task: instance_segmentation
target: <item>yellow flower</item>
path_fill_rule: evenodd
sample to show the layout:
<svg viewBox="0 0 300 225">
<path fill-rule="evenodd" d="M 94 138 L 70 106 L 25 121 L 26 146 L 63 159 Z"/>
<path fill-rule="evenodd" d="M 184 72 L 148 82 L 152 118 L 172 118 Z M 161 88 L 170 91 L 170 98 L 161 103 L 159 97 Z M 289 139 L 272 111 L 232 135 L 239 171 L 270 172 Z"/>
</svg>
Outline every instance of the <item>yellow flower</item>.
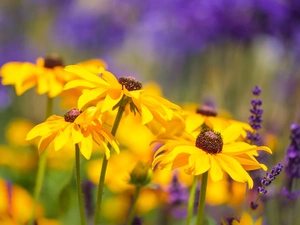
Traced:
<svg viewBox="0 0 300 225">
<path fill-rule="evenodd" d="M 78 100 L 78 109 L 84 109 L 92 105 L 97 105 L 101 112 L 102 113 L 119 106 L 118 104 L 124 97 L 128 103 L 125 111 L 129 114 L 129 110 L 135 112 L 139 112 L 141 115 L 142 124 L 146 124 L 154 119 L 163 124 L 167 121 L 171 120 L 174 114 L 174 111 L 181 112 L 181 108 L 165 99 L 156 95 L 149 94 L 142 89 L 142 84 L 132 77 L 121 77 L 117 79 L 113 74 L 101 67 L 98 72 L 100 75 L 87 70 L 85 68 L 78 65 L 72 65 L 65 68 L 67 72 L 73 73 L 82 78 L 79 80 L 73 80 L 66 84 L 65 89 L 82 88 L 85 90 Z"/>
<path fill-rule="evenodd" d="M 10 122 L 9 123 L 6 129 L 5 135 L 8 142 L 13 146 L 28 146 L 32 144 L 32 143 L 25 140 L 25 138 L 27 134 L 34 126 L 35 125 L 31 122 L 27 120 L 19 118 L 15 118 Z"/>
<path fill-rule="evenodd" d="M 63 108 L 69 109 L 70 108 L 76 107 L 78 99 L 82 93 L 83 92 L 82 88 L 78 88 L 74 89 L 64 90 L 60 93 L 59 97 L 61 97 L 60 106 Z M 86 61 L 85 61 L 75 64 L 83 67 L 87 70 L 93 73 L 97 73 L 100 66 L 101 67 L 107 68 L 107 66 L 105 62 L 99 59 L 91 59 Z M 78 77 L 74 74 L 72 74 L 76 77 L 71 77 L 73 78 L 68 80 L 68 81 L 76 78 L 78 79 Z"/>
<path fill-rule="evenodd" d="M 81 152 L 85 158 L 89 159 L 91 155 L 94 141 L 105 149 L 106 157 L 109 158 L 110 156 L 110 151 L 106 144 L 106 140 L 110 143 L 117 153 L 119 153 L 119 149 L 113 137 L 109 132 L 105 130 L 97 119 L 91 118 L 96 108 L 91 107 L 86 110 L 82 113 L 78 109 L 74 109 L 65 114 L 64 117 L 59 116 L 55 115 L 50 116 L 46 121 L 34 127 L 28 134 L 26 139 L 30 140 L 40 136 L 41 137 L 39 143 L 38 148 L 40 153 L 54 140 L 54 150 L 57 151 L 67 144 L 70 139 L 71 139 L 74 145 L 78 144 Z"/>
<path fill-rule="evenodd" d="M 240 222 L 236 220 L 233 220 L 232 225 L 262 225 L 262 220 L 261 216 L 254 224 L 254 221 L 253 221 L 251 216 L 248 213 L 244 212 L 240 220 Z"/>
<path fill-rule="evenodd" d="M 36 86 L 36 90 L 39 95 L 47 93 L 50 98 L 55 97 L 61 93 L 66 82 L 70 80 L 75 78 L 74 74 L 69 73 L 63 70 L 63 63 L 62 59 L 54 55 L 44 58 L 41 57 L 37 59 L 35 64 L 28 62 L 10 62 L 3 65 L 1 69 L 2 83 L 4 85 L 15 85 L 16 95 L 21 95 L 27 90 Z M 91 64 L 104 66 L 106 64 L 100 60 L 98 63 L 96 59 L 81 63 L 81 65 L 90 69 L 91 70 L 95 70 Z"/>
<path fill-rule="evenodd" d="M 205 125 L 214 130 L 223 130 L 230 125 L 235 123 L 240 125 L 244 128 L 240 130 L 241 132 L 241 136 L 245 138 L 247 133 L 246 131 L 249 130 L 249 131 L 253 131 L 253 130 L 249 124 L 244 122 L 239 121 L 230 119 L 223 117 L 217 116 L 217 112 L 211 107 L 206 105 L 203 106 L 198 108 L 193 112 L 189 111 L 185 111 L 186 119 L 185 118 L 186 124 L 186 129 L 189 133 L 193 133 L 193 132 L 197 133 L 201 130 L 201 126 L 205 124 Z"/>
<path fill-rule="evenodd" d="M 11 218 L 11 224 L 14 224 L 13 221 L 17 222 L 18 221 L 24 224 L 30 219 L 33 213 L 33 199 L 30 195 L 27 190 L 17 185 L 11 184 L 0 178 L 0 223 L 3 224 L 1 220 L 3 218 L 4 222 L 7 215 Z M 38 206 L 35 213 L 37 217 L 41 217 L 43 213 L 43 209 L 41 205 Z"/>
<path fill-rule="evenodd" d="M 250 188 L 253 188 L 253 181 L 247 172 L 245 168 L 258 169 L 262 168 L 267 169 L 264 165 L 255 160 L 251 153 L 261 150 L 271 153 L 271 151 L 268 147 L 251 145 L 247 143 L 236 141 L 240 135 L 242 127 L 238 124 L 233 124 L 220 133 L 210 130 L 204 130 L 196 137 L 186 133 L 185 138 L 179 137 L 174 140 L 160 139 L 159 136 L 157 141 L 162 141 L 166 143 L 154 154 L 153 167 L 157 166 L 162 169 L 166 168 L 170 170 L 177 168 L 183 168 L 187 174 L 195 175 L 199 175 L 208 171 L 213 182 L 220 181 L 223 177 L 223 171 L 229 174 L 233 180 L 240 182 L 248 182 Z M 166 133 L 163 138 L 166 138 Z"/>
</svg>

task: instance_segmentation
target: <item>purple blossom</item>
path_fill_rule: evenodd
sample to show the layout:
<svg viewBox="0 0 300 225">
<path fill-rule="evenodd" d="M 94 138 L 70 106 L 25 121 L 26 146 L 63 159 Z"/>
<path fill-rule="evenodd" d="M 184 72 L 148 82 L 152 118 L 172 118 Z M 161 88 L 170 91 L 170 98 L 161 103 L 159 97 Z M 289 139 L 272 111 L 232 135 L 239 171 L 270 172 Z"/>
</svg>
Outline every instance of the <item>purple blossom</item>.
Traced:
<svg viewBox="0 0 300 225">
<path fill-rule="evenodd" d="M 257 98 L 256 99 L 252 99 L 251 103 L 252 107 L 250 110 L 251 114 L 249 118 L 248 117 L 250 126 L 254 129 L 254 133 L 253 133 L 249 131 L 247 133 L 247 139 L 249 139 L 251 141 L 259 141 L 260 139 L 260 135 L 256 132 L 261 129 L 262 118 L 263 110 L 259 108 L 262 104 L 262 100 L 257 97 L 261 94 L 261 90 L 258 86 L 254 86 L 256 87 L 252 90 L 253 95 Z"/>
<path fill-rule="evenodd" d="M 294 178 L 299 179 L 300 177 L 300 125 L 293 123 L 290 128 L 291 130 L 291 134 L 290 136 L 291 142 L 287 149 L 286 154 L 286 165 L 285 170 L 287 174 L 288 177 L 292 179 Z"/>
<path fill-rule="evenodd" d="M 260 196 L 265 195 L 267 194 L 267 190 L 266 187 L 268 187 L 282 171 L 283 169 L 283 165 L 280 163 L 277 164 L 277 165 L 272 168 L 270 172 L 267 172 L 265 177 L 261 180 L 261 186 L 260 186 L 257 188 L 258 196 L 255 202 L 252 201 L 250 204 L 250 206 L 254 211 L 258 206 L 257 201 Z"/>
<path fill-rule="evenodd" d="M 295 179 L 299 179 L 300 177 L 300 125 L 296 123 L 292 123 L 290 127 L 291 133 L 290 138 L 291 142 L 286 151 L 286 157 L 285 159 L 286 163 L 285 170 L 287 177 L 287 186 L 283 188 L 282 193 L 285 196 L 290 199 L 297 199 L 297 198 L 300 194 L 300 190 L 293 190 L 293 186 L 292 184 L 294 180 Z"/>
<path fill-rule="evenodd" d="M 183 184 L 182 185 L 178 179 L 178 175 L 175 173 L 174 172 L 173 177 L 171 183 L 167 189 L 168 197 L 167 201 L 168 203 L 168 207 L 171 211 L 174 218 L 184 218 L 186 215 L 186 211 L 181 208 L 181 206 L 183 206 L 187 203 L 189 196 L 188 190 Z"/>
<path fill-rule="evenodd" d="M 11 105 L 12 101 L 12 92 L 10 88 L 6 86 L 3 86 L 1 83 L 2 78 L 0 76 L 0 110 L 3 110 L 7 108 Z"/>
<path fill-rule="evenodd" d="M 88 217 L 90 218 L 92 217 L 94 212 L 93 197 L 93 192 L 94 184 L 91 182 L 87 180 L 88 181 L 83 182 L 82 186 L 83 192 L 85 203 L 86 212 Z"/>
<path fill-rule="evenodd" d="M 62 45 L 67 47 L 88 50 L 108 50 L 114 49 L 120 45 L 123 41 L 126 28 L 126 21 L 123 21 L 119 18 L 112 15 L 109 10 L 98 11 L 89 9 L 85 9 L 81 7 L 72 6 L 66 9 L 62 12 L 57 17 L 54 22 L 53 29 L 54 39 L 57 41 L 58 45 Z"/>
</svg>

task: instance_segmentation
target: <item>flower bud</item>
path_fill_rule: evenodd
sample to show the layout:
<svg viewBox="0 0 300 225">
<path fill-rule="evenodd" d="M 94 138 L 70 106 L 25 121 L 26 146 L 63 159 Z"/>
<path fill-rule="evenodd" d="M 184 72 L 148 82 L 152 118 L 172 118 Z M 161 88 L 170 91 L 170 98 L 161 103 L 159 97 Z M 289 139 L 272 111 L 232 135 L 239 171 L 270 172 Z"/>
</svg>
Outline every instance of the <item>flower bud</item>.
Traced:
<svg viewBox="0 0 300 225">
<path fill-rule="evenodd" d="M 138 161 L 134 168 L 130 174 L 130 183 L 136 186 L 142 187 L 147 185 L 151 181 L 153 172 L 149 163 Z"/>
</svg>

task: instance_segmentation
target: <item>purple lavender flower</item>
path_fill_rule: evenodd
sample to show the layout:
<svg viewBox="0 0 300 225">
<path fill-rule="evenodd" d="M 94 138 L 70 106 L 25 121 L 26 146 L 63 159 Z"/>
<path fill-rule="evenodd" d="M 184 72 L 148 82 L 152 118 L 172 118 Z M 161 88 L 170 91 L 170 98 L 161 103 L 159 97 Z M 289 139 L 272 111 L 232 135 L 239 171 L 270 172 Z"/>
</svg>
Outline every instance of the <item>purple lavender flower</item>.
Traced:
<svg viewBox="0 0 300 225">
<path fill-rule="evenodd" d="M 85 206 L 88 219 L 92 217 L 94 212 L 93 199 L 93 190 L 94 186 L 93 183 L 87 180 L 88 181 L 83 182 L 82 186 L 85 203 Z"/>
<path fill-rule="evenodd" d="M 142 225 L 143 223 L 143 222 L 142 218 L 141 218 L 137 216 L 135 216 L 133 220 L 131 225 Z"/>
<path fill-rule="evenodd" d="M 74 6 L 72 7 L 66 8 L 63 12 L 58 15 L 54 22 L 53 29 L 54 38 L 57 42 L 58 45 L 62 45 L 68 47 L 86 50 L 100 51 L 114 49 L 122 43 L 124 38 L 125 31 L 127 27 L 126 21 L 122 21 L 118 16 L 114 16 L 109 9 L 101 11 L 98 11 Z"/>
<path fill-rule="evenodd" d="M 266 173 L 266 175 L 261 181 L 261 187 L 260 185 L 257 189 L 258 195 L 254 203 L 253 200 L 250 205 L 250 206 L 254 211 L 258 206 L 257 202 L 259 197 L 263 195 L 267 194 L 267 190 L 266 187 L 268 186 L 275 180 L 276 176 L 277 176 L 281 173 L 283 169 L 283 165 L 279 163 L 277 165 L 273 167 L 271 171 Z"/>
<path fill-rule="evenodd" d="M 257 98 L 256 99 L 252 99 L 251 103 L 252 107 L 250 110 L 251 114 L 249 118 L 248 117 L 250 126 L 254 129 L 254 133 L 248 131 L 247 134 L 247 139 L 254 142 L 260 140 L 260 135 L 256 132 L 261 129 L 262 118 L 263 110 L 259 108 L 262 104 L 262 100 L 257 97 L 261 94 L 261 90 L 258 86 L 254 86 L 256 87 L 252 90 L 253 95 Z"/>
<path fill-rule="evenodd" d="M 169 204 L 169 209 L 171 210 L 172 214 L 175 218 L 184 218 L 186 215 L 186 211 L 183 211 L 180 207 L 187 203 L 189 196 L 188 190 L 183 184 L 182 185 L 178 179 L 178 176 L 175 172 L 174 174 L 171 183 L 168 188 L 167 191 L 169 195 L 167 201 Z"/>
<path fill-rule="evenodd" d="M 300 127 L 297 123 L 293 123 L 290 127 L 291 131 L 291 135 L 290 136 L 291 142 L 287 149 L 286 154 L 286 163 L 285 170 L 287 177 L 287 187 L 284 187 L 283 191 L 282 193 L 287 197 L 291 199 L 295 199 L 298 197 L 300 190 L 296 191 L 292 189 L 292 184 L 294 179 L 299 179 L 300 177 Z"/>
<path fill-rule="evenodd" d="M 286 172 L 288 177 L 292 179 L 294 178 L 299 179 L 300 177 L 300 125 L 293 123 L 290 128 L 291 130 L 291 137 L 290 135 L 291 142 L 287 149 L 286 154 Z"/>
<path fill-rule="evenodd" d="M 12 101 L 12 92 L 10 88 L 6 86 L 3 86 L 1 83 L 2 78 L 0 76 L 0 111 L 5 109 L 9 107 L 11 105 Z"/>
</svg>

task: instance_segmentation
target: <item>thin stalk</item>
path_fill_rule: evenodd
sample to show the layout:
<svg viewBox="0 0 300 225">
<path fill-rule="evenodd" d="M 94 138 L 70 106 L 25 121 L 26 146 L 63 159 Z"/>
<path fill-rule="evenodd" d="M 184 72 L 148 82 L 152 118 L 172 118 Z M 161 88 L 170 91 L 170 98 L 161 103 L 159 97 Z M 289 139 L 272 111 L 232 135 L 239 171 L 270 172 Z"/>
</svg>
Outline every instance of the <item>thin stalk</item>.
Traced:
<svg viewBox="0 0 300 225">
<path fill-rule="evenodd" d="M 31 225 L 33 225 L 34 224 L 35 214 L 36 209 L 39 198 L 41 191 L 44 178 L 45 174 L 46 164 L 46 159 L 47 157 L 46 150 L 42 152 L 39 159 L 38 171 L 37 172 L 36 180 L 33 197 L 34 199 L 32 217 L 28 224 Z M 48 95 L 47 102 L 46 115 L 46 119 L 52 114 L 53 106 L 53 98 L 50 98 Z"/>
<path fill-rule="evenodd" d="M 99 225 L 100 223 L 100 215 L 102 199 L 103 196 L 104 184 L 106 172 L 108 161 L 108 159 L 104 156 L 101 169 L 98 187 L 97 195 L 97 199 L 95 212 L 94 225 Z M 111 134 L 116 137 L 116 133 L 122 117 L 124 110 L 125 112 L 125 107 L 127 103 L 128 102 L 126 98 L 124 98 L 120 101 L 122 101 L 118 109 L 118 112 L 115 119 L 112 129 Z M 112 146 L 109 144 L 108 143 L 108 147 L 111 151 Z"/>
<path fill-rule="evenodd" d="M 75 147 L 75 164 L 76 170 L 75 168 L 76 173 L 76 177 L 77 193 L 78 199 L 79 211 L 80 215 L 81 225 L 86 225 L 86 221 L 84 207 L 83 202 L 81 181 L 80 166 L 80 150 L 78 144 L 76 144 Z"/>
<path fill-rule="evenodd" d="M 197 225 L 202 225 L 204 220 L 204 212 L 205 204 L 206 192 L 208 176 L 208 171 L 202 175 L 201 186 L 199 198 L 198 212 L 197 215 Z"/>
<path fill-rule="evenodd" d="M 141 188 L 140 186 L 136 186 L 136 189 L 133 201 L 133 204 L 128 218 L 127 225 L 131 225 L 133 221 L 135 214 L 137 202 L 137 200 L 139 196 Z"/>
<path fill-rule="evenodd" d="M 247 207 L 247 202 L 248 188 L 248 183 L 246 183 L 245 188 L 245 190 L 243 202 L 242 212 L 246 211 Z"/>
<path fill-rule="evenodd" d="M 198 176 L 194 176 L 194 179 L 191 187 L 189 199 L 188 204 L 188 210 L 187 221 L 187 225 L 189 225 L 192 217 L 193 216 L 194 206 L 195 197 L 196 189 L 198 181 Z"/>
</svg>

